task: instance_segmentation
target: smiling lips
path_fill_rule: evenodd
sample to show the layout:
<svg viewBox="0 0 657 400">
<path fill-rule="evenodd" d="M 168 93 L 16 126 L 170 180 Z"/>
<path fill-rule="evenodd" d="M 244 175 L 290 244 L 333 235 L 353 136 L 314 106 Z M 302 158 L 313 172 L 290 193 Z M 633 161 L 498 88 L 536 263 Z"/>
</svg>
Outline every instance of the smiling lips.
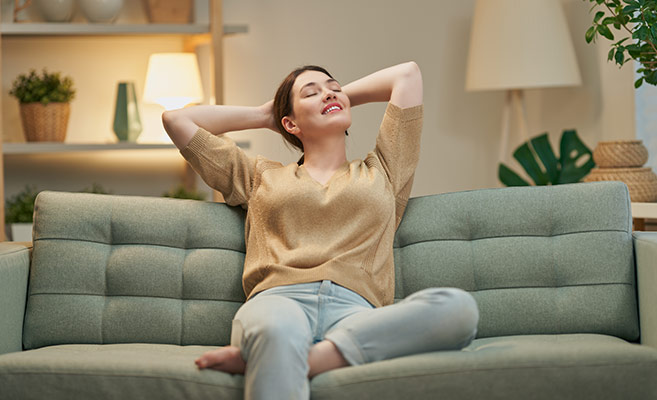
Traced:
<svg viewBox="0 0 657 400">
<path fill-rule="evenodd" d="M 331 103 L 327 105 L 326 105 L 322 111 L 322 115 L 325 115 L 333 112 L 342 110 L 342 108 L 339 103 Z"/>
</svg>

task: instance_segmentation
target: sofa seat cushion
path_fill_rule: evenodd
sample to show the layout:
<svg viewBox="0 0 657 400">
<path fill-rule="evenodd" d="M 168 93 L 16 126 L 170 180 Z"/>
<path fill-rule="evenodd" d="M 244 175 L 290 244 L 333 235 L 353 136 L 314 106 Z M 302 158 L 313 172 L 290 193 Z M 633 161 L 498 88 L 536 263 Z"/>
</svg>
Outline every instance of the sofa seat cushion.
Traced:
<svg viewBox="0 0 657 400">
<path fill-rule="evenodd" d="M 0 399 L 115 399 L 119 400 L 138 399 L 243 399 L 243 377 L 210 370 L 198 370 L 193 361 L 201 354 L 216 347 L 149 344 L 110 344 L 106 345 L 58 345 L 0 356 Z"/>
<path fill-rule="evenodd" d="M 657 349 L 633 344 L 614 337 L 594 334 L 569 334 L 565 335 L 539 335 L 513 336 L 478 339 L 462 351 L 428 353 L 331 371 L 316 377 L 312 383 L 312 399 L 437 399 L 531 399 L 535 400 L 572 399 L 626 399 L 645 400 L 657 398 Z"/>
<path fill-rule="evenodd" d="M 478 339 L 462 351 L 428 353 L 335 370 L 317 376 L 311 383 L 313 399 L 477 399 L 654 399 L 657 392 L 657 350 L 629 343 L 615 337 L 589 334 L 571 335 L 533 335 Z M 210 370 L 199 371 L 192 361 L 212 347 L 145 344 L 112 344 L 108 345 L 60 345 L 0 356 L 0 387 L 8 399 L 154 399 L 243 399 L 243 377 Z"/>
</svg>

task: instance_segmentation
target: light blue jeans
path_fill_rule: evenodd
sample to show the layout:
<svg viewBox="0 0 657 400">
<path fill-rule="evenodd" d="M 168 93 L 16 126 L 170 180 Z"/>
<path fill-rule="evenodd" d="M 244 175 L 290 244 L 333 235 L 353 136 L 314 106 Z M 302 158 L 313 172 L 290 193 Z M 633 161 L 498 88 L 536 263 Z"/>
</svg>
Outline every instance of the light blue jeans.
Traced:
<svg viewBox="0 0 657 400">
<path fill-rule="evenodd" d="M 233 321 L 231 344 L 240 348 L 241 354 L 247 364 L 245 375 L 245 399 L 310 399 L 308 354 L 312 344 L 327 339 L 334 343 L 351 366 L 418 353 L 445 350 L 458 350 L 468 345 L 475 338 L 478 319 L 478 309 L 475 301 L 469 293 L 456 288 L 430 288 L 415 293 L 393 305 L 376 308 L 355 292 L 326 280 L 324 281 L 276 287 L 263 291 L 245 303 L 238 311 Z"/>
</svg>

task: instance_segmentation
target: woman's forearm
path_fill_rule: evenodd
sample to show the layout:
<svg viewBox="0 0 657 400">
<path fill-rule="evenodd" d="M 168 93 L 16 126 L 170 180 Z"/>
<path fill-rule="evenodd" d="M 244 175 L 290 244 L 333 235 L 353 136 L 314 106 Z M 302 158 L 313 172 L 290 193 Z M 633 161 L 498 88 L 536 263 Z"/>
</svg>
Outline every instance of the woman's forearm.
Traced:
<svg viewBox="0 0 657 400">
<path fill-rule="evenodd" d="M 420 70 L 415 62 L 408 62 L 383 69 L 366 76 L 348 84 L 342 88 L 349 98 L 352 106 L 373 102 L 384 102 L 389 101 L 400 107 L 404 108 L 422 104 L 422 79 Z"/>
<path fill-rule="evenodd" d="M 165 129 L 176 146 L 182 149 L 189 143 L 199 127 L 203 128 L 213 134 L 217 135 L 232 131 L 251 129 L 267 128 L 271 127 L 271 110 L 270 103 L 258 107 L 215 105 L 202 105 L 167 111 L 162 114 L 162 119 Z"/>
</svg>

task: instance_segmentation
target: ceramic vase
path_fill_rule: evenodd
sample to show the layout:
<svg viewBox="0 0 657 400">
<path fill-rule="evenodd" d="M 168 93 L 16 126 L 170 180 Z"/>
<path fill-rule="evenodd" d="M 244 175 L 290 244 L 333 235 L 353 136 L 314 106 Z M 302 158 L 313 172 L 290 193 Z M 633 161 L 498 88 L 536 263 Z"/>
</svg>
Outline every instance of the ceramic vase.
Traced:
<svg viewBox="0 0 657 400">
<path fill-rule="evenodd" d="M 36 5 L 44 19 L 49 22 L 69 22 L 73 16 L 75 8 L 75 4 L 74 0 L 35 0 Z"/>
<path fill-rule="evenodd" d="M 113 128 L 116 135 L 120 141 L 136 142 L 136 141 L 142 130 L 142 125 L 140 119 L 134 84 L 133 82 L 119 82 L 117 89 L 116 104 Z"/>
<path fill-rule="evenodd" d="M 85 16 L 90 22 L 97 23 L 112 23 L 119 14 L 123 6 L 123 0 L 78 0 L 80 8 Z"/>
</svg>

